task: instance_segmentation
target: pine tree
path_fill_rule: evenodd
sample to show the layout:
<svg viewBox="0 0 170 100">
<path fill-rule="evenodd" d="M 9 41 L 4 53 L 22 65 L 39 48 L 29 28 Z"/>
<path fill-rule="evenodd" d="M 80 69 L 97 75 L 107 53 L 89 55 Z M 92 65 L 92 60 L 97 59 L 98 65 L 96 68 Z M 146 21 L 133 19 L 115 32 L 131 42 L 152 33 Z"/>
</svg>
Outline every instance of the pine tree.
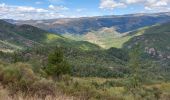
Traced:
<svg viewBox="0 0 170 100">
<path fill-rule="evenodd" d="M 130 59 L 129 62 L 129 68 L 131 71 L 131 73 L 129 77 L 129 82 L 127 86 L 125 87 L 129 90 L 128 91 L 132 93 L 134 97 L 134 99 L 137 99 L 137 95 L 138 93 L 141 89 L 141 83 L 140 85 L 141 81 L 140 72 L 138 71 L 140 71 L 142 67 L 141 60 L 141 53 L 139 45 L 137 46 L 131 50 L 131 52 L 129 54 Z"/>
<path fill-rule="evenodd" d="M 53 78 L 58 77 L 58 78 L 62 75 L 66 74 L 70 74 L 71 70 L 71 69 L 69 65 L 65 59 L 64 58 L 63 52 L 61 48 L 57 48 L 56 50 L 55 48 L 55 51 L 49 54 L 48 59 L 48 67 L 46 69 L 47 74 L 53 77 Z"/>
</svg>

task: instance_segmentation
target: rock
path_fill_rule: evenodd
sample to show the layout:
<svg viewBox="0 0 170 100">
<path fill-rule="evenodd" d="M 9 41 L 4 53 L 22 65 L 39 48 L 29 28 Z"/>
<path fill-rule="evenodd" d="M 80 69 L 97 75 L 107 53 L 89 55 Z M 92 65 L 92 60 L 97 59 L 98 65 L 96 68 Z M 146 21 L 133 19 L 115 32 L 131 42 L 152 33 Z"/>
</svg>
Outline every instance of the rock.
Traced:
<svg viewBox="0 0 170 100">
<path fill-rule="evenodd" d="M 147 54 L 148 53 L 155 56 L 156 55 L 156 51 L 155 48 L 150 48 L 147 50 Z"/>
</svg>

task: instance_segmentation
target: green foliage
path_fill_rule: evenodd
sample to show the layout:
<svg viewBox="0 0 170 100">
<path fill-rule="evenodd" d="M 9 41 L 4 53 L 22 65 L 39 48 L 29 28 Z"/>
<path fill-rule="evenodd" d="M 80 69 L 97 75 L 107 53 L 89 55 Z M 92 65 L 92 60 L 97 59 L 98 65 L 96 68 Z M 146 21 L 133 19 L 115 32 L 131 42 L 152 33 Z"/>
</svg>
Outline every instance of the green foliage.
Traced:
<svg viewBox="0 0 170 100">
<path fill-rule="evenodd" d="M 107 50 L 108 54 L 110 54 L 112 56 L 116 57 L 121 60 L 126 61 L 130 60 L 129 59 L 128 51 L 123 50 L 125 49 L 112 48 L 114 47 L 111 48 Z"/>
<path fill-rule="evenodd" d="M 131 68 L 132 72 L 133 73 L 137 73 L 140 68 L 141 68 L 140 63 L 141 65 L 141 59 L 142 61 L 141 56 L 141 52 L 139 48 L 139 45 L 135 47 L 130 51 L 129 56 L 130 56 L 129 67 Z"/>
<path fill-rule="evenodd" d="M 66 74 L 70 74 L 71 69 L 70 68 L 69 64 L 65 61 L 63 53 L 61 49 L 57 48 L 56 50 L 55 48 L 55 51 L 49 54 L 48 59 L 48 67 L 46 68 L 46 72 L 50 75 L 52 75 L 54 77 L 59 77 L 61 75 Z"/>
<path fill-rule="evenodd" d="M 49 54 L 48 59 L 48 63 L 52 65 L 55 65 L 64 61 L 64 56 L 62 50 L 58 48 L 59 49 L 55 49 L 55 51 Z"/>
<path fill-rule="evenodd" d="M 127 62 L 128 56 L 128 55 L 125 50 L 120 49 L 112 48 L 108 50 L 92 50 L 88 51 L 80 49 L 71 48 L 67 47 L 58 47 L 58 49 L 56 50 L 54 47 L 51 47 L 48 46 L 44 47 L 37 47 L 32 49 L 28 49 L 21 52 L 21 51 L 16 54 L 16 57 L 22 58 L 18 61 L 27 62 L 28 62 L 33 65 L 34 69 L 34 70 L 38 70 L 40 67 L 41 65 L 41 68 L 45 68 L 50 65 L 48 61 L 49 59 L 50 58 L 50 63 L 53 63 L 54 66 L 57 62 L 59 66 L 59 63 L 56 61 L 55 60 L 60 58 L 55 58 L 53 52 L 54 54 L 54 50 L 58 51 L 62 53 L 59 54 L 59 56 L 63 56 L 64 58 L 63 62 L 67 64 L 68 62 L 71 67 L 71 71 L 73 76 L 81 76 L 86 77 L 90 76 L 95 77 L 123 77 L 129 72 L 127 67 L 125 67 Z M 49 57 L 47 56 L 51 56 L 51 57 Z M 50 55 L 47 54 L 52 54 Z"/>
</svg>

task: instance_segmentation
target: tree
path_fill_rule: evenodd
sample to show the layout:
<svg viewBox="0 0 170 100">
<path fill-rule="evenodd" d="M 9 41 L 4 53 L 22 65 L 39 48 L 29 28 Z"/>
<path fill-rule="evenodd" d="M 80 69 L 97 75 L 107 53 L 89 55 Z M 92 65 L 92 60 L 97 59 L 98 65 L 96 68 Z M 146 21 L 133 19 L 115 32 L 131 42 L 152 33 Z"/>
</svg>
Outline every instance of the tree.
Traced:
<svg viewBox="0 0 170 100">
<path fill-rule="evenodd" d="M 129 78 L 129 82 L 127 86 L 126 87 L 128 90 L 129 91 L 133 94 L 134 98 L 134 99 L 138 99 L 136 98 L 138 93 L 141 89 L 140 85 L 141 87 L 140 81 L 141 83 L 140 70 L 142 67 L 141 57 L 141 53 L 139 45 L 138 45 L 132 49 L 129 54 L 130 59 L 129 62 L 129 69 L 131 70 L 131 74 Z"/>
<path fill-rule="evenodd" d="M 71 70 L 70 66 L 69 65 L 65 59 L 64 58 L 63 52 L 61 48 L 57 48 L 56 50 L 55 48 L 55 51 L 49 54 L 48 59 L 48 67 L 46 69 L 47 74 L 52 76 L 53 78 L 58 77 L 59 77 L 64 74 L 70 74 Z"/>
</svg>

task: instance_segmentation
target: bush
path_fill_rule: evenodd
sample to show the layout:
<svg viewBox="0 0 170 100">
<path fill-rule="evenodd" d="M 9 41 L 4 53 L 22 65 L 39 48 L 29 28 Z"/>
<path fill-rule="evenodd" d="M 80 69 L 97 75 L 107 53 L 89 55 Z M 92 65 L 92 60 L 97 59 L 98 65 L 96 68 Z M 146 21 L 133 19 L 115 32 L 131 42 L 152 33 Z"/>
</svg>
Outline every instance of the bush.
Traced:
<svg viewBox="0 0 170 100">
<path fill-rule="evenodd" d="M 25 91 L 29 90 L 29 88 L 37 79 L 36 75 L 35 74 L 32 70 L 30 65 L 29 64 L 19 63 L 15 63 L 17 64 L 12 64 L 2 68 L 1 76 L 2 80 L 1 79 L 2 83 L 2 84 L 10 86 L 10 87 L 13 91 L 17 90 L 15 91 L 22 90 L 20 91 Z"/>
<path fill-rule="evenodd" d="M 22 63 L 17 63 L 15 64 L 10 64 L 7 66 L 0 65 L 0 77 L 2 85 L 8 87 L 8 88 L 13 96 L 14 95 L 17 93 L 21 93 L 20 92 L 24 94 L 33 96 L 36 95 L 39 97 L 44 98 L 48 95 L 55 95 L 56 91 L 55 82 L 51 81 L 53 80 L 48 80 L 43 78 L 39 76 L 38 75 L 40 74 L 35 74 L 32 69 L 32 66 L 28 64 Z"/>
</svg>

